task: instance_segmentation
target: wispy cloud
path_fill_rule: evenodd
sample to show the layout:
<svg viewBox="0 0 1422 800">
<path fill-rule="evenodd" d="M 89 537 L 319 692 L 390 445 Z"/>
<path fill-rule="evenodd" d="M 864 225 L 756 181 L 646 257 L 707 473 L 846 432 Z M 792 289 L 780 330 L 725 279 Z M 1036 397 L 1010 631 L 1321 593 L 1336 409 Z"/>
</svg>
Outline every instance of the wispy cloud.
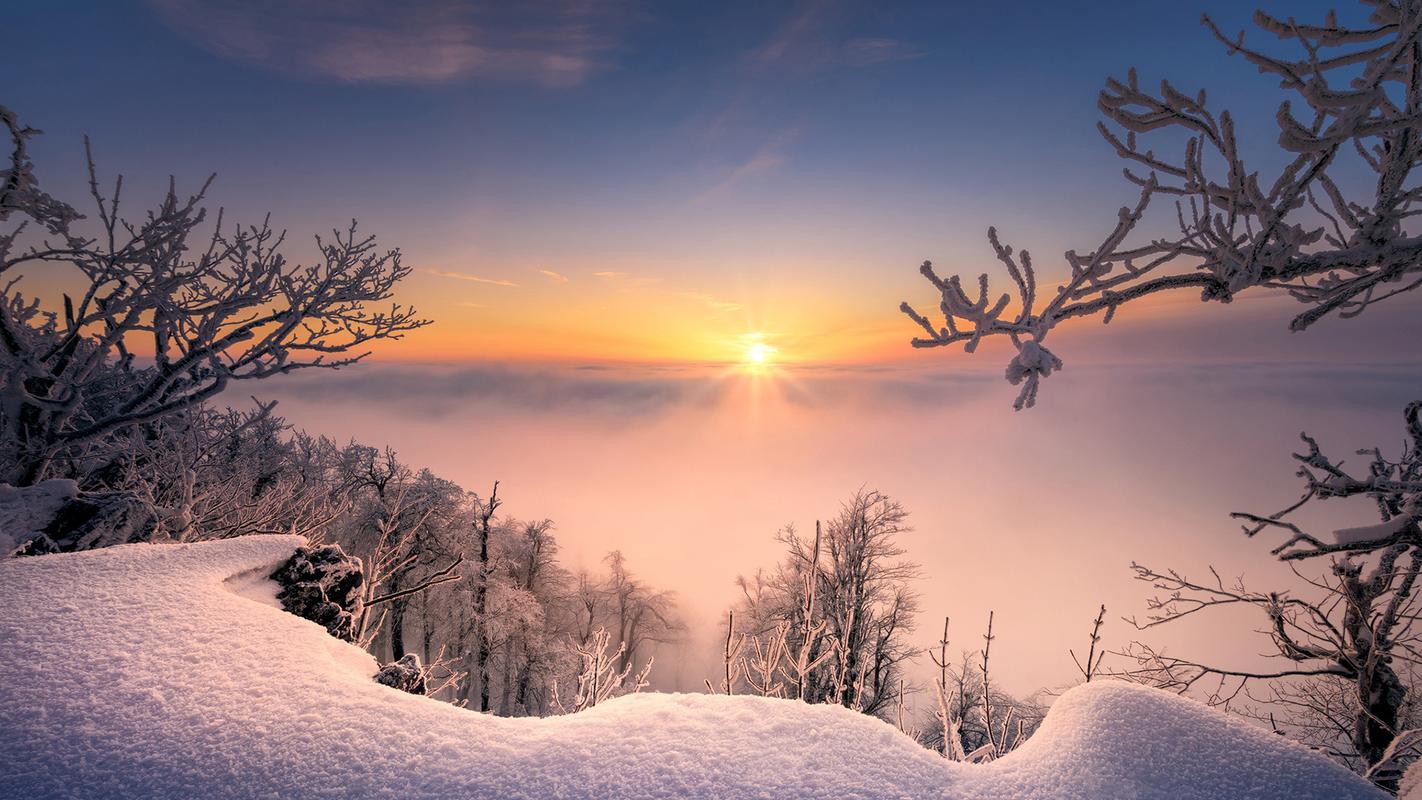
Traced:
<svg viewBox="0 0 1422 800">
<path fill-rule="evenodd" d="M 682 290 L 666 285 L 660 277 L 638 275 L 624 271 L 598 271 L 593 275 L 613 285 L 620 292 L 646 291 L 658 296 L 671 297 L 694 301 L 718 312 L 728 312 L 743 309 L 742 304 L 723 300 L 705 292 Z"/>
<path fill-rule="evenodd" d="M 589 4 L 575 0 L 536 0 L 506 7 L 490 7 L 453 0 L 416 0 L 397 4 L 366 0 L 312 0 L 304 3 L 287 0 L 148 0 L 148 5 L 169 27 L 223 58 L 302 78 L 381 84 L 442 83 L 471 78 L 534 83 L 551 87 L 575 86 L 606 65 L 618 41 L 625 15 L 619 3 Z"/>
<path fill-rule="evenodd" d="M 693 202 L 708 200 L 725 194 L 748 179 L 772 172 L 787 160 L 785 149 L 799 137 L 799 128 L 789 128 L 778 133 L 774 137 L 760 145 L 748 158 L 735 166 L 713 185 L 693 198 Z"/>
<path fill-rule="evenodd" d="M 853 66 L 865 66 L 887 62 L 911 60 L 923 57 L 925 53 L 914 45 L 899 40 L 884 38 L 855 38 L 845 42 L 840 51 L 843 63 Z"/>
<path fill-rule="evenodd" d="M 915 59 L 926 55 L 919 48 L 905 41 L 887 37 L 851 37 L 846 34 L 851 10 L 848 5 L 824 0 L 807 0 L 785 20 L 772 36 L 748 54 L 747 61 L 750 65 L 794 72 L 811 72 L 835 66 L 862 67 L 889 62 Z"/>
<path fill-rule="evenodd" d="M 541 269 L 538 272 L 554 283 L 561 284 L 569 282 L 569 278 L 567 276 L 551 270 Z"/>
<path fill-rule="evenodd" d="M 741 310 L 744 306 L 739 303 L 724 301 L 706 293 L 686 291 L 674 293 L 678 296 L 704 304 L 714 310 L 721 312 L 729 312 Z"/>
<path fill-rule="evenodd" d="M 419 271 L 441 277 L 508 287 L 518 287 L 517 283 L 508 280 L 483 277 L 466 273 L 429 268 L 420 268 Z"/>
</svg>

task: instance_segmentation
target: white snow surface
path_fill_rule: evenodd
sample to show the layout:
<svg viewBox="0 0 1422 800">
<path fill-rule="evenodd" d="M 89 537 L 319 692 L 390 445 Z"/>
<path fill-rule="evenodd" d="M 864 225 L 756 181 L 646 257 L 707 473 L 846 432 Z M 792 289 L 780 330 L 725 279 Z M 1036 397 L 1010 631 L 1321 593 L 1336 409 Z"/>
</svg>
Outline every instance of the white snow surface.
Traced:
<svg viewBox="0 0 1422 800">
<path fill-rule="evenodd" d="M 1341 546 L 1353 545 L 1366 542 L 1385 540 L 1401 533 L 1417 519 L 1406 514 L 1393 517 L 1391 520 L 1373 525 L 1335 530 L 1334 535 L 1337 544 Z"/>
<path fill-rule="evenodd" d="M 0 798 L 741 798 L 1150 799 L 1343 800 L 1386 796 L 1322 756 L 1251 725 L 1171 694 L 1128 684 L 1099 681 L 1067 691 L 1054 705 L 1040 731 L 1017 751 L 989 765 L 954 764 L 922 748 L 887 724 L 842 708 L 755 697 L 649 693 L 624 697 L 579 714 L 547 719 L 501 719 L 396 691 L 371 681 L 377 664 L 361 650 L 330 637 L 321 627 L 275 608 L 255 578 L 287 558 L 302 541 L 295 536 L 258 536 L 198 544 L 140 544 L 4 561 L 0 571 Z"/>
</svg>

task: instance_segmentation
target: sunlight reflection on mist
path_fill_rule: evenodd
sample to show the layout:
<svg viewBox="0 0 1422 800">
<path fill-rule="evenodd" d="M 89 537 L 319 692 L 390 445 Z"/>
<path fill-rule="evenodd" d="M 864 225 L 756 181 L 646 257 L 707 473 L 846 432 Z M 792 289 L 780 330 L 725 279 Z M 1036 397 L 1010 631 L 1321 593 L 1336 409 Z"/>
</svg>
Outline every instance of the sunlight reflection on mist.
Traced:
<svg viewBox="0 0 1422 800">
<path fill-rule="evenodd" d="M 1245 540 L 1227 514 L 1235 510 L 1272 511 L 1298 496 L 1291 453 L 1304 427 L 1337 452 L 1398 442 L 1401 406 L 1422 395 L 1422 368 L 1417 365 L 1235 364 L 1146 367 L 1071 367 L 1047 381 L 1037 410 L 1012 413 L 1012 390 L 995 370 L 785 366 L 750 375 L 731 366 L 442 366 L 380 365 L 279 384 L 280 413 L 312 431 L 397 447 L 403 459 L 472 488 L 500 478 L 510 514 L 554 518 L 569 564 L 592 564 L 608 549 L 620 548 L 647 581 L 675 588 L 707 634 L 734 595 L 733 579 L 777 560 L 773 531 L 788 523 L 810 527 L 861 485 L 879 489 L 904 503 L 916 531 L 903 543 L 924 568 L 923 607 L 929 619 L 950 614 L 970 627 L 993 608 L 1001 627 L 1002 679 L 1019 691 L 1071 677 L 1066 647 L 1076 647 L 1099 602 L 1111 609 L 1107 643 L 1117 647 L 1130 637 L 1118 617 L 1141 612 L 1146 590 L 1127 573 L 1131 559 L 1197 574 L 1213 563 L 1224 575 L 1279 576 L 1266 542 Z M 1252 659 L 1258 644 L 1182 627 L 1161 634 L 1197 653 Z M 678 678 L 693 690 L 704 675 L 684 664 Z M 919 637 L 929 645 L 935 627 L 925 619 Z"/>
</svg>

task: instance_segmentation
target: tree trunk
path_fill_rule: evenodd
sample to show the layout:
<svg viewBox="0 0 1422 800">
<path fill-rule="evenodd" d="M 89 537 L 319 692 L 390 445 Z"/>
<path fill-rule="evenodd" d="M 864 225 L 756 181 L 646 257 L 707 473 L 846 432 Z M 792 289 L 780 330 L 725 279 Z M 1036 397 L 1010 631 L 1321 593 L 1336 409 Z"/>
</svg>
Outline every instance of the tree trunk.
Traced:
<svg viewBox="0 0 1422 800">
<path fill-rule="evenodd" d="M 404 638 L 404 619 L 407 608 L 407 601 L 403 599 L 397 599 L 390 602 L 390 626 L 389 630 L 391 653 L 391 661 L 397 661 L 407 653 Z M 391 576 L 387 584 L 387 593 L 399 591 L 402 575 L 396 574 Z"/>
<path fill-rule="evenodd" d="M 1359 696 L 1363 709 L 1356 722 L 1353 743 L 1360 755 L 1370 767 L 1382 760 L 1397 731 L 1399 713 L 1407 690 L 1391 667 L 1385 663 L 1379 664 L 1359 678 Z M 1395 793 L 1401 770 L 1389 769 L 1379 771 L 1374 781 L 1385 790 Z"/>
<path fill-rule="evenodd" d="M 475 590 L 475 607 L 477 643 L 476 670 L 480 688 L 479 711 L 485 712 L 489 711 L 489 675 L 488 664 L 490 653 L 485 614 L 486 614 L 487 586 L 490 575 L 488 565 L 489 526 L 486 521 L 479 529 L 479 575 Z"/>
<path fill-rule="evenodd" d="M 524 657 L 518 673 L 516 687 L 515 704 L 527 715 L 534 713 L 528 704 L 532 670 L 527 646 L 524 646 Z"/>
</svg>

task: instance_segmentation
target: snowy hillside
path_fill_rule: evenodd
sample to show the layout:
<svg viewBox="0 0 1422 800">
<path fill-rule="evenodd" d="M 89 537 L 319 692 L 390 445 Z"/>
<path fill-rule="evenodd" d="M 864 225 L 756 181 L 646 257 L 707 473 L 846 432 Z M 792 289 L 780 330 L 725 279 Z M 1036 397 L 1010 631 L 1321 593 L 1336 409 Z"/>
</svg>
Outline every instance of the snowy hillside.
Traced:
<svg viewBox="0 0 1422 800">
<path fill-rule="evenodd" d="M 137 545 L 0 562 L 0 694 L 0 797 L 22 797 L 750 798 L 1170 798 L 1371 798 L 1384 796 L 1321 756 L 1176 696 L 1124 684 L 1100 682 L 1072 690 L 1056 702 L 1039 733 L 1018 751 L 986 767 L 951 763 L 920 747 L 890 726 L 838 707 L 759 698 L 692 695 L 631 695 L 575 716 L 538 720 L 489 717 L 374 684 L 375 663 L 368 655 L 273 605 L 273 587 L 262 578 L 301 542 L 296 537 L 264 536 L 190 545 Z"/>
</svg>

